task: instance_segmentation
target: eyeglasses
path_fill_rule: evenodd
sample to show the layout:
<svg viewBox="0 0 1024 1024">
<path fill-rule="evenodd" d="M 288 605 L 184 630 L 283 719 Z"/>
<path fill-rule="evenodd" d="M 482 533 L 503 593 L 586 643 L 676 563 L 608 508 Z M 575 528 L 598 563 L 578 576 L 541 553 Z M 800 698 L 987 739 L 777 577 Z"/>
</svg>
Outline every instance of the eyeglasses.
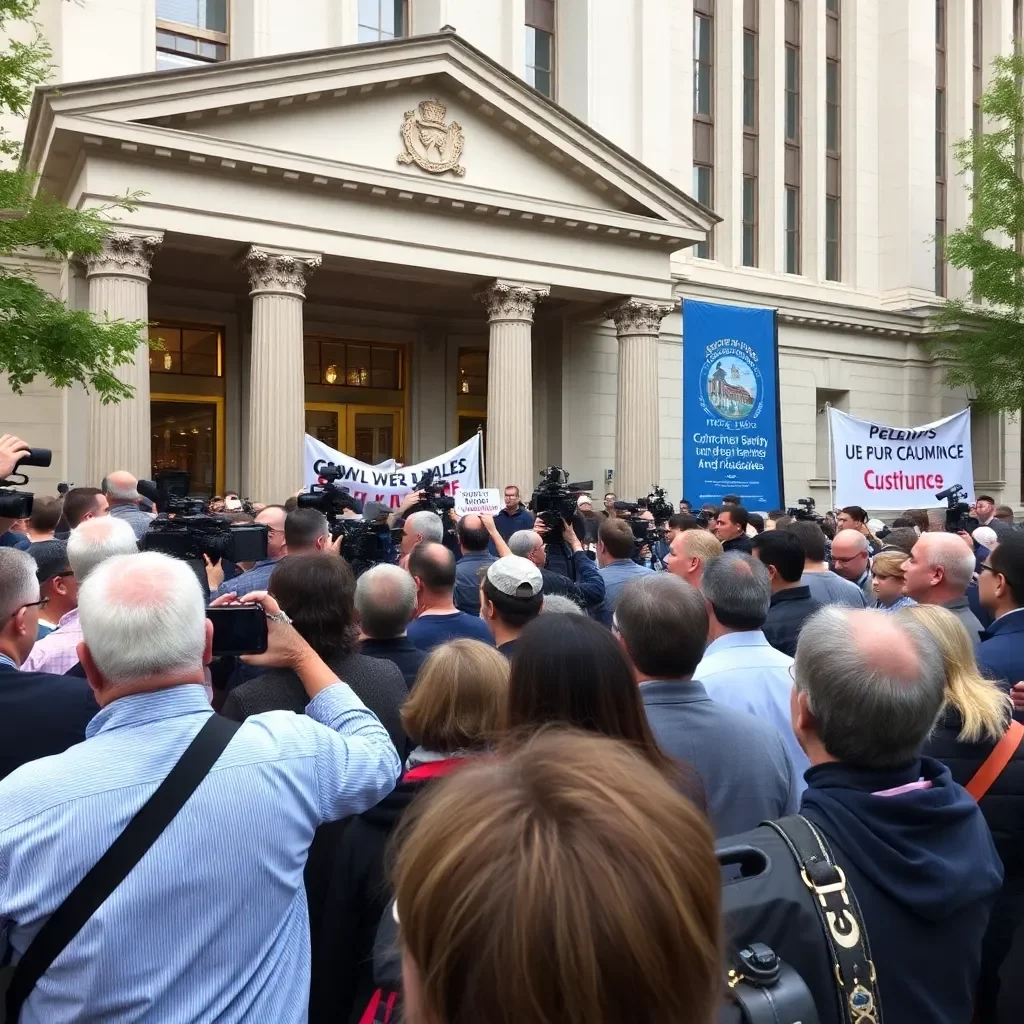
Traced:
<svg viewBox="0 0 1024 1024">
<path fill-rule="evenodd" d="M 49 577 L 48 576 L 48 580 L 59 578 L 65 578 L 73 576 L 73 570 L 70 569 L 59 573 L 56 573 Z"/>
<path fill-rule="evenodd" d="M 49 602 L 50 598 L 48 597 L 42 597 L 39 601 L 27 603 L 15 610 L 26 609 L 33 607 L 38 607 L 42 611 Z"/>
<path fill-rule="evenodd" d="M 979 567 L 981 571 L 988 571 L 994 574 L 999 574 L 999 571 L 992 566 L 988 564 L 983 562 Z"/>
</svg>

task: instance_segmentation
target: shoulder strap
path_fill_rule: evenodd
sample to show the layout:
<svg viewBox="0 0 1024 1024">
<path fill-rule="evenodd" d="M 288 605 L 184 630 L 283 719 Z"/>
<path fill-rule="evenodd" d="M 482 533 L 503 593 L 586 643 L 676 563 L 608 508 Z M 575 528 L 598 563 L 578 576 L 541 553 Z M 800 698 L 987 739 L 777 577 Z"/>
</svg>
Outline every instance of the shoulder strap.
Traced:
<svg viewBox="0 0 1024 1024">
<path fill-rule="evenodd" d="M 6 1019 L 9 1024 L 16 1024 L 23 1004 L 41 977 L 87 922 L 149 850 L 209 772 L 238 729 L 240 724 L 213 713 L 160 785 L 103 855 L 46 921 L 16 965 L 6 997 Z"/>
<path fill-rule="evenodd" d="M 882 1024 L 882 1012 L 874 966 L 862 913 L 844 872 L 837 863 L 823 835 L 804 817 L 796 815 L 766 823 L 782 837 L 797 863 L 802 880 L 815 897 L 813 902 L 824 932 L 838 987 L 837 992 L 839 1019 L 846 1024 Z"/>
<path fill-rule="evenodd" d="M 980 802 L 1013 757 L 1024 738 L 1024 725 L 1015 720 L 1011 720 L 1010 724 L 999 741 L 966 785 L 965 789 L 976 802 Z"/>
</svg>

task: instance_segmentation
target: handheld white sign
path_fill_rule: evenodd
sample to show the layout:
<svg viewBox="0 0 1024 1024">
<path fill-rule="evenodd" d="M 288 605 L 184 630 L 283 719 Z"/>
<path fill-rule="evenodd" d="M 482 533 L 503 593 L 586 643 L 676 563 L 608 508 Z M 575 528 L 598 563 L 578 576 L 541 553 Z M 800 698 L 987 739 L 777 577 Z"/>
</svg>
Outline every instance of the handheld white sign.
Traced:
<svg viewBox="0 0 1024 1024">
<path fill-rule="evenodd" d="M 477 490 L 461 490 L 456 493 L 454 509 L 459 517 L 469 514 L 496 515 L 504 506 L 501 495 L 498 489 L 488 488 Z"/>
</svg>

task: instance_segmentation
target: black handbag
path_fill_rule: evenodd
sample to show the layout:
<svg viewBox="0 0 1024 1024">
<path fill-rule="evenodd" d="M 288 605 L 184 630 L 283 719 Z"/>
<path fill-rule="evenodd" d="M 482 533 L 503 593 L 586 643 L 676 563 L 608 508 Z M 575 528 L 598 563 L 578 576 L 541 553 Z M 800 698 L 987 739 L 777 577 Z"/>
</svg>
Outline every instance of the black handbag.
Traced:
<svg viewBox="0 0 1024 1024">
<path fill-rule="evenodd" d="M 5 998 L 6 1024 L 17 1024 L 24 1003 L 44 973 L 152 846 L 209 772 L 241 724 L 212 713 L 164 780 L 103 855 L 46 921 L 13 969 Z"/>
</svg>

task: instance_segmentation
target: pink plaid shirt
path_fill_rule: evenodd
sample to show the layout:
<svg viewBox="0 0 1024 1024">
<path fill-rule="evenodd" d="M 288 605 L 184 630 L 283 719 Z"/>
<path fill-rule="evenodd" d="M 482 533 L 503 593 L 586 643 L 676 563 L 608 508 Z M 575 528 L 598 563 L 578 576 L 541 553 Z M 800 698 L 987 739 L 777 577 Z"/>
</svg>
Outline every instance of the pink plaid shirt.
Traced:
<svg viewBox="0 0 1024 1024">
<path fill-rule="evenodd" d="M 78 663 L 77 645 L 83 638 L 78 609 L 75 608 L 60 618 L 56 629 L 35 643 L 28 657 L 21 667 L 22 671 L 44 672 L 62 675 Z"/>
</svg>

